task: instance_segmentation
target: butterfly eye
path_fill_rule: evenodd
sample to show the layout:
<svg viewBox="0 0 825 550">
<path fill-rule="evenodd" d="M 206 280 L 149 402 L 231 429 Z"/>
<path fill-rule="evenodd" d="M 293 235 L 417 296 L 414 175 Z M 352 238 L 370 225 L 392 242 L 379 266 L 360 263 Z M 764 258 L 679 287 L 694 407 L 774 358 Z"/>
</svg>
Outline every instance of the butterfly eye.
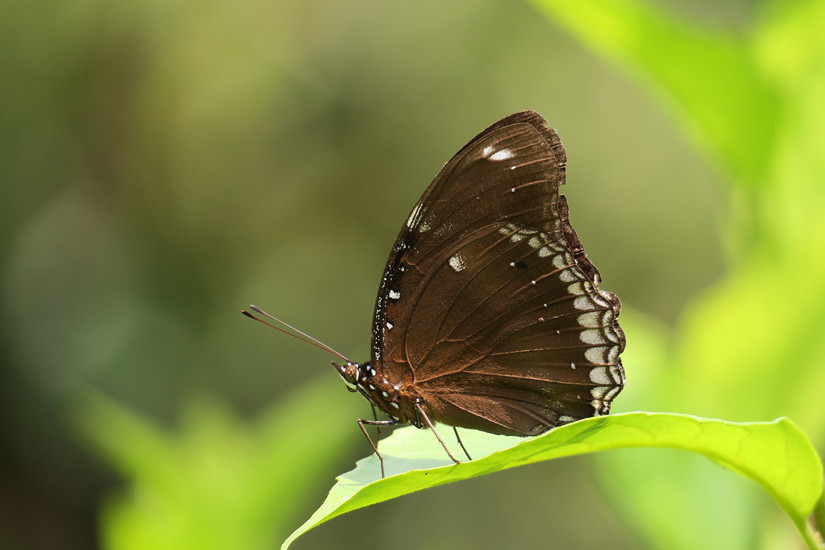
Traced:
<svg viewBox="0 0 825 550">
<path fill-rule="evenodd" d="M 341 365 L 333 362 L 333 365 L 342 377 L 347 387 L 350 392 L 357 392 L 357 386 L 360 380 L 360 365 L 356 363 L 348 362 Z"/>
</svg>

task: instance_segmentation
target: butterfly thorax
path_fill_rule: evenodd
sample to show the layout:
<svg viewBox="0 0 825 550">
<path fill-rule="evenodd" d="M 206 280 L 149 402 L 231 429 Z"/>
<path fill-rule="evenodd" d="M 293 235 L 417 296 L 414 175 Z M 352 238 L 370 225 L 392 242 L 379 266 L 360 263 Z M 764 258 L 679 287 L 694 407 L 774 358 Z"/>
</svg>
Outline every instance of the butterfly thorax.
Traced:
<svg viewBox="0 0 825 550">
<path fill-rule="evenodd" d="M 375 407 L 403 423 L 411 423 L 420 428 L 420 422 L 416 413 L 415 404 L 419 399 L 418 394 L 412 386 L 408 384 L 402 379 L 392 380 L 369 363 L 356 363 L 348 362 L 341 365 L 333 363 L 346 384 L 349 391 L 362 393 Z"/>
</svg>

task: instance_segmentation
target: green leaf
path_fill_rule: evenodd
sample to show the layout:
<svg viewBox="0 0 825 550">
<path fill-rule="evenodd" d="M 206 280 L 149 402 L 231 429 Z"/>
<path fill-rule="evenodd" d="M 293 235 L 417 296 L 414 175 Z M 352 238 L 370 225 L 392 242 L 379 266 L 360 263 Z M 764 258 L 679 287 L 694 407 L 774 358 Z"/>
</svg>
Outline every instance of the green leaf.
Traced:
<svg viewBox="0 0 825 550">
<path fill-rule="evenodd" d="M 779 102 L 776 92 L 766 85 L 767 79 L 753 54 L 754 45 L 750 35 L 711 28 L 650 3 L 633 0 L 579 0 L 575 2 L 560 0 L 531 0 L 538 9 L 564 25 L 581 40 L 613 62 L 635 70 L 645 83 L 666 93 L 658 96 L 677 106 L 676 112 L 699 145 L 720 163 L 741 178 L 730 183 L 758 184 L 767 169 L 779 112 Z M 750 136 L 760 136 L 754 141 Z"/>
<path fill-rule="evenodd" d="M 74 418 L 79 430 L 93 449 L 127 479 L 124 487 L 107 495 L 101 506 L 101 537 L 104 548 L 117 550 L 197 548 L 203 550 L 229 548 L 264 549 L 283 539 L 295 514 L 316 489 L 323 473 L 347 445 L 358 442 L 351 434 L 357 404 L 333 377 L 324 377 L 293 393 L 253 419 L 242 419 L 222 400 L 201 396 L 189 399 L 182 406 L 179 427 L 167 427 L 90 389 L 79 393 Z M 323 422 L 329 431 L 322 437 L 305 425 Z M 315 403 L 307 410 L 306 403 Z"/>
<path fill-rule="evenodd" d="M 420 490 L 541 461 L 611 449 L 635 447 L 657 447 L 681 449 L 700 453 L 729 469 L 754 480 L 766 490 L 788 514 L 804 536 L 809 536 L 806 520 L 822 493 L 822 465 L 806 436 L 789 419 L 781 418 L 771 422 L 738 423 L 665 413 L 629 413 L 587 419 L 555 429 L 539 437 L 527 439 L 492 435 L 473 431 L 462 431 L 462 438 L 470 453 L 483 457 L 456 465 L 451 463 L 432 434 L 409 427 L 398 430 L 380 444 L 389 478 L 380 479 L 380 468 L 376 457 L 370 456 L 358 462 L 355 469 L 341 476 L 320 508 L 283 543 L 284 550 L 299 536 L 312 528 L 341 514 Z"/>
</svg>

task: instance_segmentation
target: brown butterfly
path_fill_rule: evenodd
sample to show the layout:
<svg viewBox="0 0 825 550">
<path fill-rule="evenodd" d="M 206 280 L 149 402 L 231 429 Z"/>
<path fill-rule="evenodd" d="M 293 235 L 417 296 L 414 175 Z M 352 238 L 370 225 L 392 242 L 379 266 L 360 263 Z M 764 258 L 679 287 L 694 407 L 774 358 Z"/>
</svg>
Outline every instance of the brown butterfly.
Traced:
<svg viewBox="0 0 825 550">
<path fill-rule="evenodd" d="M 612 401 L 626 383 L 620 356 L 626 340 L 617 322 L 621 304 L 615 294 L 598 289 L 600 274 L 587 257 L 568 217 L 568 205 L 558 188 L 565 183 L 565 151 L 556 132 L 536 112 L 522 111 L 500 120 L 475 137 L 448 162 L 416 203 L 394 244 L 381 281 L 374 314 L 370 363 L 355 364 L 338 352 L 252 305 L 251 309 L 277 320 L 305 340 L 345 360 L 341 365 L 333 363 L 351 391 L 363 394 L 375 408 L 389 415 L 389 420 L 357 420 L 380 461 L 383 478 L 384 461 L 364 425 L 386 426 L 401 423 L 430 428 L 451 459 L 457 462 L 433 426 L 436 421 L 453 427 L 460 446 L 470 458 L 455 428 L 462 427 L 498 434 L 532 436 L 575 420 L 608 413 Z"/>
<path fill-rule="evenodd" d="M 358 391 L 391 419 L 357 421 L 381 461 L 383 477 L 383 459 L 363 426 L 407 423 L 432 429 L 451 459 L 456 461 L 433 427 L 435 422 L 497 434 L 531 436 L 579 419 L 608 413 L 612 401 L 626 383 L 620 356 L 626 340 L 617 320 L 621 303 L 614 294 L 599 289 L 600 273 L 587 257 L 568 217 L 568 205 L 558 188 L 565 183 L 566 154 L 557 133 L 536 112 L 522 111 L 500 120 L 476 136 L 447 163 L 414 206 L 392 248 L 379 289 L 373 323 L 370 362 L 334 364 L 352 392 Z"/>
</svg>

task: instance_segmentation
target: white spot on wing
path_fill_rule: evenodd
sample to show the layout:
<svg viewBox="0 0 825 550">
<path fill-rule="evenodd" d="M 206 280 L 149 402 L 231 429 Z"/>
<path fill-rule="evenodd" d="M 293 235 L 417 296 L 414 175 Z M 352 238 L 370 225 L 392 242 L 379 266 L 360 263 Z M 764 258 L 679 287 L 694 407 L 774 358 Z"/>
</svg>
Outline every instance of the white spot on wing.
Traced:
<svg viewBox="0 0 825 550">
<path fill-rule="evenodd" d="M 589 329 L 581 332 L 580 337 L 581 341 L 587 344 L 594 345 L 605 345 L 608 343 L 605 339 L 600 330 L 596 329 Z"/>
<path fill-rule="evenodd" d="M 593 301 L 600 307 L 604 309 L 612 308 L 610 302 L 605 298 L 603 293 L 599 292 L 599 293 L 593 296 Z"/>
<path fill-rule="evenodd" d="M 399 291 L 395 290 L 390 290 L 389 293 L 389 298 L 395 300 L 397 300 L 401 298 L 401 294 Z"/>
<path fill-rule="evenodd" d="M 586 350 L 585 353 L 585 357 L 589 362 L 594 363 L 605 363 L 605 354 L 606 348 L 602 347 L 594 347 Z"/>
<path fill-rule="evenodd" d="M 601 326 L 601 323 L 599 317 L 599 312 L 594 311 L 585 313 L 578 316 L 577 320 L 579 325 L 585 327 L 589 327 L 593 328 Z"/>
<path fill-rule="evenodd" d="M 567 269 L 559 272 L 559 277 L 562 282 L 572 282 L 577 280 L 576 274 L 570 269 Z"/>
<path fill-rule="evenodd" d="M 614 381 L 616 385 L 620 386 L 624 386 L 624 378 L 622 370 L 618 365 L 610 365 L 609 370 L 610 374 Z"/>
<path fill-rule="evenodd" d="M 461 254 L 458 253 L 450 257 L 449 262 L 450 267 L 457 272 L 463 271 L 466 267 L 466 262 Z"/>
<path fill-rule="evenodd" d="M 583 311 L 593 310 L 593 305 L 591 301 L 589 296 L 580 296 L 574 299 L 574 308 Z"/>
<path fill-rule="evenodd" d="M 608 390 L 608 391 L 604 399 L 608 400 L 612 400 L 619 392 L 621 390 L 622 386 L 615 386 Z"/>
<path fill-rule="evenodd" d="M 411 213 L 406 223 L 408 228 L 413 228 L 416 222 L 417 218 L 420 213 L 422 208 L 422 204 L 420 203 L 415 206 L 415 207 Z"/>
<path fill-rule="evenodd" d="M 513 157 L 514 153 L 509 149 L 502 149 L 492 154 L 488 158 L 492 161 L 499 161 L 508 159 Z"/>
<path fill-rule="evenodd" d="M 613 382 L 608 375 L 607 368 L 605 367 L 597 367 L 590 370 L 589 375 L 591 381 L 597 384 L 604 385 L 608 385 L 613 384 Z"/>
<path fill-rule="evenodd" d="M 619 344 L 619 340 L 618 336 L 614 330 L 613 332 L 612 327 L 610 328 L 606 328 L 605 333 L 608 339 L 615 344 Z"/>
<path fill-rule="evenodd" d="M 604 386 L 599 386 L 591 389 L 591 396 L 598 400 L 602 400 L 607 392 L 611 388 Z"/>
</svg>

